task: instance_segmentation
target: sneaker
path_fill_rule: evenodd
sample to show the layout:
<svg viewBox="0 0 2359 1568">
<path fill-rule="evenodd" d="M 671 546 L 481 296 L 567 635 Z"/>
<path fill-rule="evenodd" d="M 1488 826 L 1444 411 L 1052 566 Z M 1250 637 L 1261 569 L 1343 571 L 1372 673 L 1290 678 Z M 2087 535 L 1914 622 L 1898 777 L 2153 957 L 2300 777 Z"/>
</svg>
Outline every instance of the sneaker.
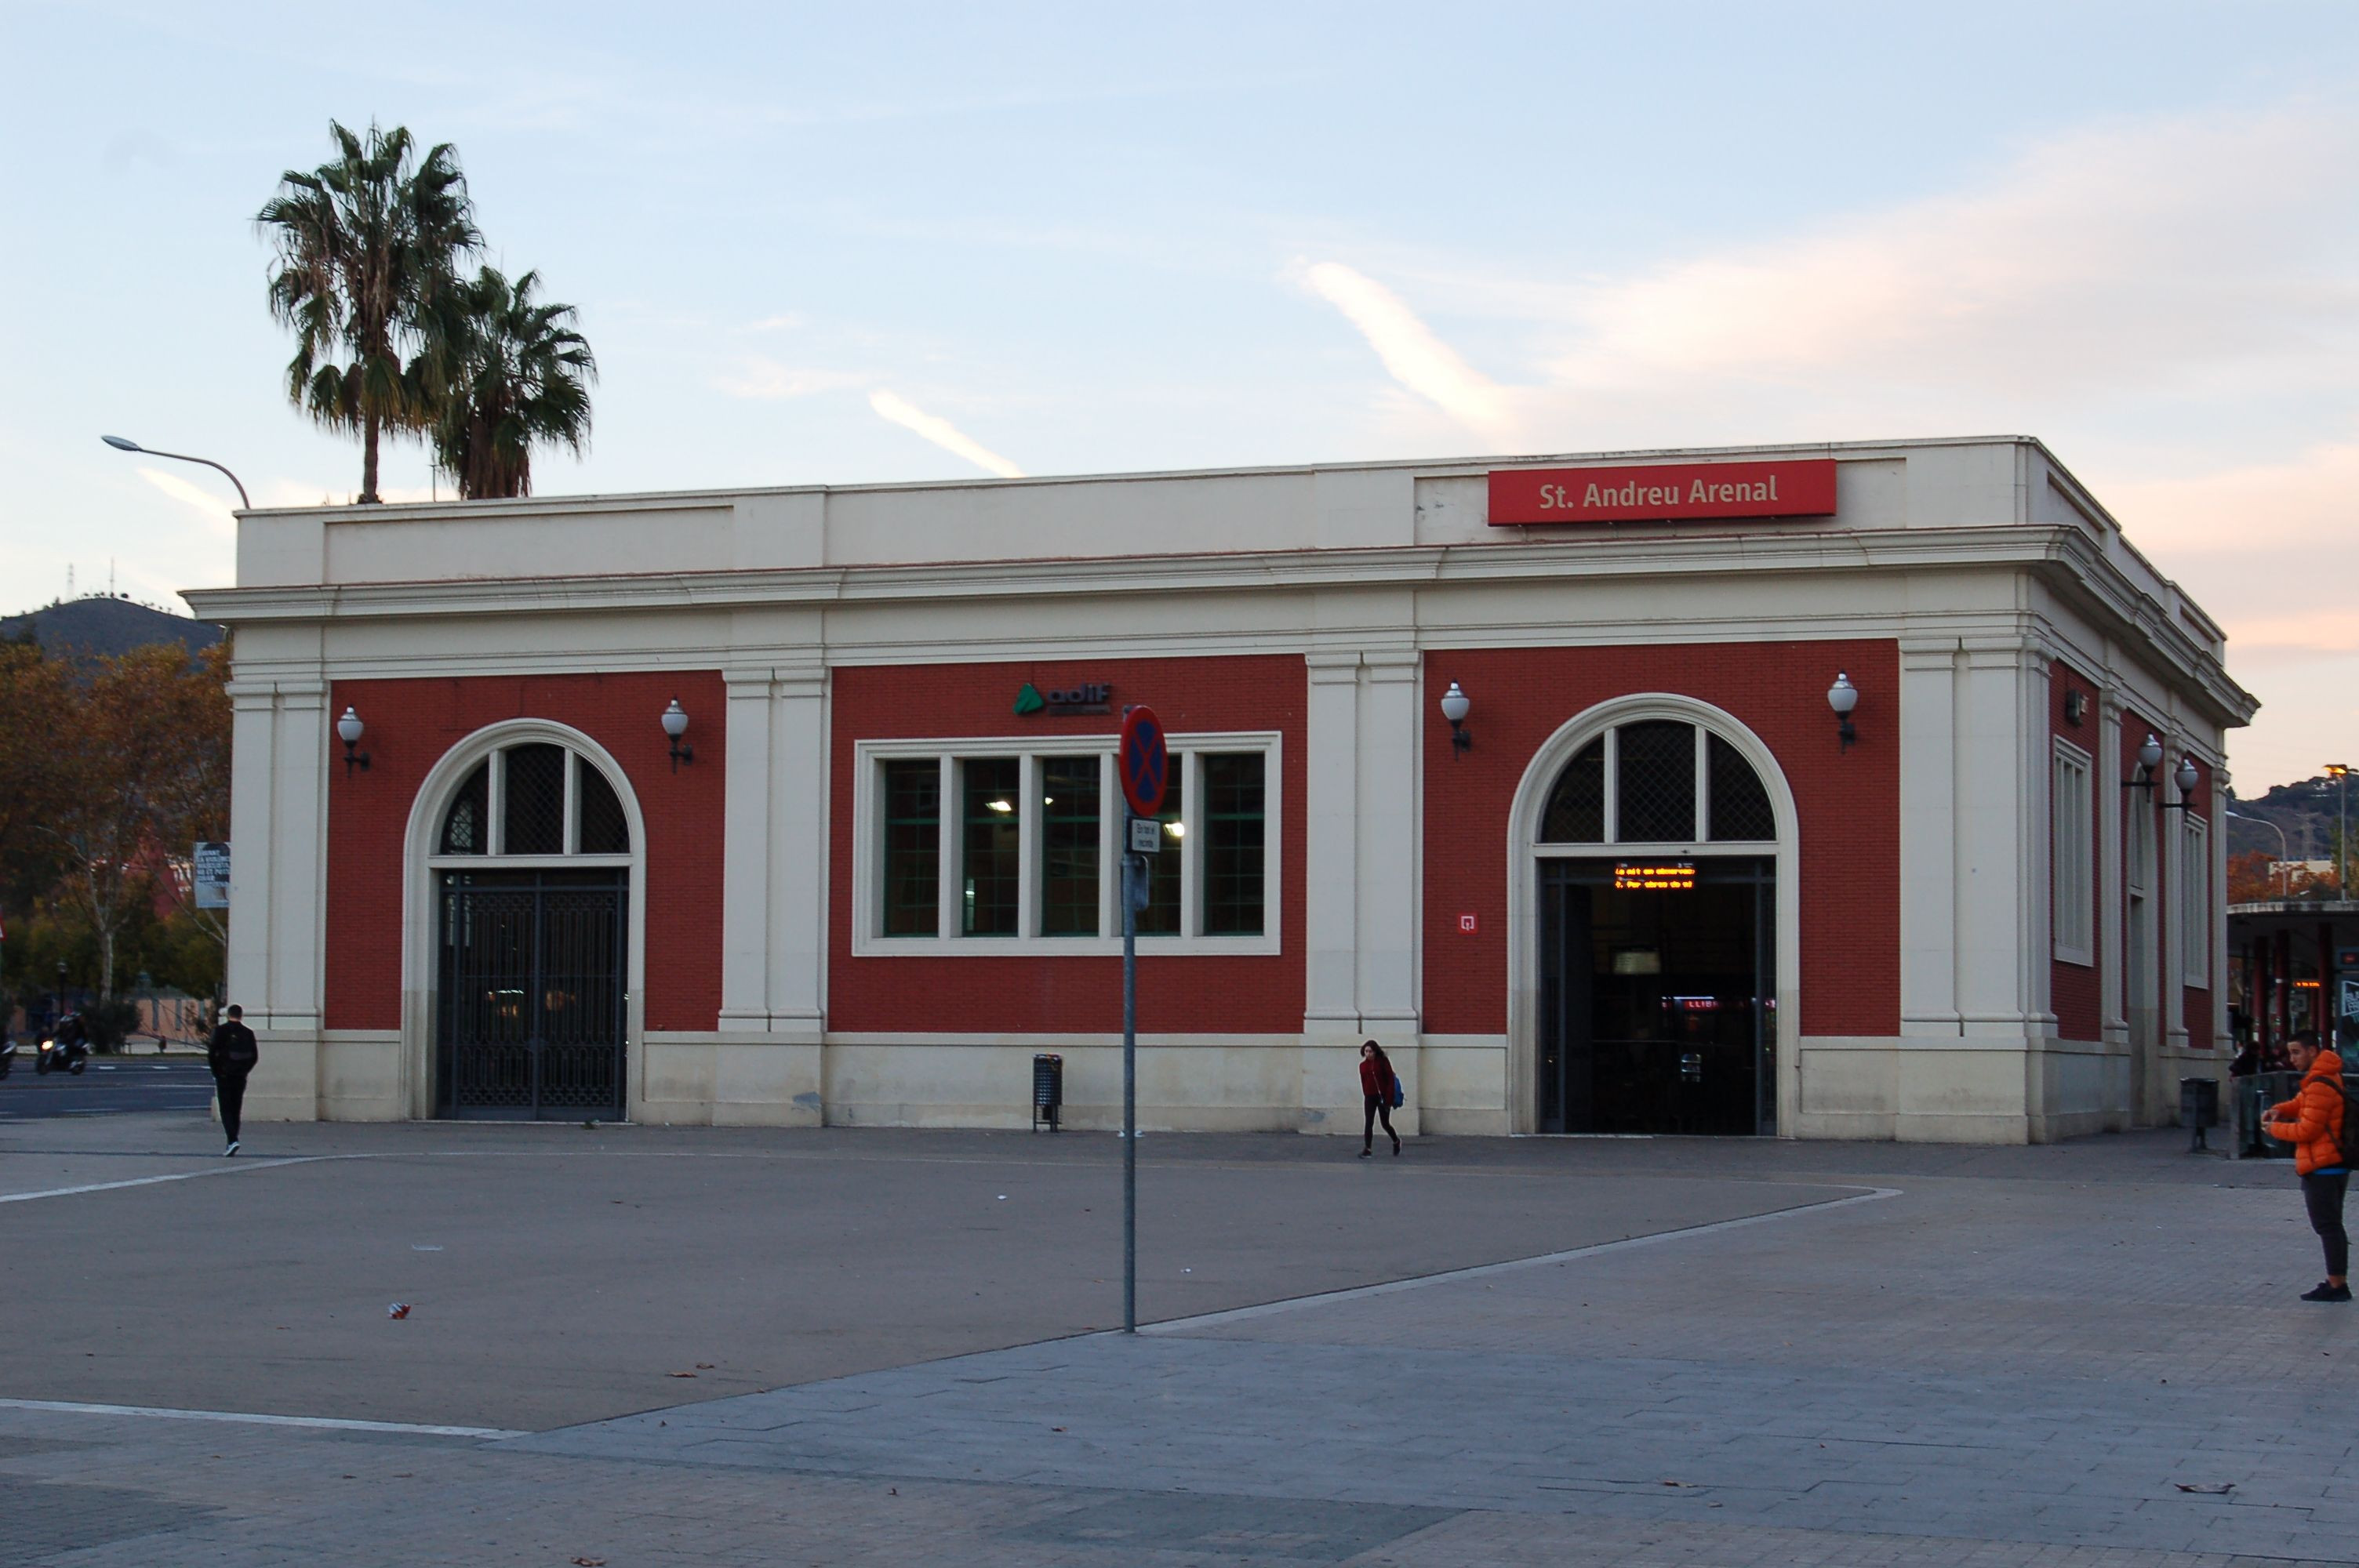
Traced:
<svg viewBox="0 0 2359 1568">
<path fill-rule="evenodd" d="M 1359 1153 L 1358 1157 L 1364 1158 L 1370 1157 L 1373 1152 L 1371 1148 L 1364 1147 Z"/>
<path fill-rule="evenodd" d="M 240 1145 L 238 1141 L 234 1140 L 228 1143 L 223 1152 L 224 1157 L 231 1157 L 237 1154 Z"/>
<path fill-rule="evenodd" d="M 2303 1293 L 2299 1299 L 2309 1302 L 2328 1303 L 2347 1303 L 2353 1301 L 2353 1295 L 2348 1284 L 2338 1286 L 2326 1282 L 2322 1282 L 2312 1290 Z"/>
</svg>

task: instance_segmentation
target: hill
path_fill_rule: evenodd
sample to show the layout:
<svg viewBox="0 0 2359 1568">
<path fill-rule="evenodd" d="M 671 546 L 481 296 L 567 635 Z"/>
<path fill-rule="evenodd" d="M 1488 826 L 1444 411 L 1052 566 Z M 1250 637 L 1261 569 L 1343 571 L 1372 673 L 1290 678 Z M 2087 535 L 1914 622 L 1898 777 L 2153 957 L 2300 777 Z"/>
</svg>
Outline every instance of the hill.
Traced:
<svg viewBox="0 0 2359 1568">
<path fill-rule="evenodd" d="M 194 654 L 220 642 L 225 633 L 221 626 L 159 611 L 125 598 L 94 596 L 56 603 L 0 621 L 0 638 L 21 638 L 29 633 L 52 657 L 110 657 L 153 643 L 179 642 Z"/>
<path fill-rule="evenodd" d="M 2332 859 L 2338 828 L 2338 782 L 2322 775 L 2272 788 L 2259 797 L 2234 799 L 2234 809 L 2245 817 L 2259 818 L 2281 827 L 2290 860 Z M 2229 819 L 2228 850 L 2232 855 L 2263 850 L 2275 859 L 2279 853 L 2279 837 L 2256 822 Z M 2359 785 L 2350 790 L 2349 808 L 2355 836 L 2359 836 Z"/>
</svg>

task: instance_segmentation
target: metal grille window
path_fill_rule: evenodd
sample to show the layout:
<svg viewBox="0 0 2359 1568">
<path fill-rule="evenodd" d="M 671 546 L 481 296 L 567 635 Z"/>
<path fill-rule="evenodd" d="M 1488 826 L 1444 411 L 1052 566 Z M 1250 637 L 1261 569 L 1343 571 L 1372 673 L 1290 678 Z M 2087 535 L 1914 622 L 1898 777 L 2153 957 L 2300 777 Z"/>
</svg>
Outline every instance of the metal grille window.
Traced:
<svg viewBox="0 0 2359 1568">
<path fill-rule="evenodd" d="M 1776 837 L 1775 816 L 1766 788 L 1751 765 L 1729 741 L 1707 732 L 1709 835 L 1715 841 L 1773 840 Z"/>
<path fill-rule="evenodd" d="M 940 922 L 940 763 L 933 759 L 884 763 L 885 803 L 883 931 L 889 935 L 937 935 Z"/>
<path fill-rule="evenodd" d="M 1596 843 L 1604 840 L 1604 768 L 1605 737 L 1595 738 L 1568 762 L 1554 784 L 1544 815 L 1540 838 L 1543 842 Z"/>
<path fill-rule="evenodd" d="M 1095 935 L 1099 931 L 1100 757 L 1047 757 L 1039 762 L 1041 862 L 1040 872 L 1040 933 L 1045 935 Z"/>
<path fill-rule="evenodd" d="M 621 803 L 611 783 L 595 764 L 577 754 L 574 759 L 578 821 L 576 850 L 584 854 L 627 854 L 630 849 L 629 827 Z"/>
<path fill-rule="evenodd" d="M 1204 823 L 1202 927 L 1207 935 L 1259 935 L 1264 927 L 1264 758 L 1259 752 L 1206 754 L 1201 759 Z"/>
<path fill-rule="evenodd" d="M 507 748 L 501 755 L 505 774 L 504 842 L 500 852 L 512 855 L 560 854 L 564 850 L 566 750 L 555 744 L 533 743 Z"/>
<path fill-rule="evenodd" d="M 968 935 L 1015 935 L 1018 934 L 1020 860 L 1019 783 L 1021 765 L 1017 758 L 965 760 L 962 762 L 963 844 L 962 933 Z"/>
<path fill-rule="evenodd" d="M 1169 773 L 1163 809 L 1157 819 L 1164 827 L 1163 849 L 1147 857 L 1149 897 L 1147 907 L 1138 913 L 1135 929 L 1139 935 L 1174 935 L 1181 934 L 1185 860 L 1184 782 L 1187 770 L 1176 756 Z"/>
<path fill-rule="evenodd" d="M 491 763 L 488 759 L 466 775 L 446 813 L 438 852 L 447 855 L 478 855 L 489 853 L 489 779 Z"/>
<path fill-rule="evenodd" d="M 1690 841 L 1695 838 L 1696 792 L 1696 727 L 1682 722 L 1650 720 L 1620 726 L 1615 732 L 1619 755 L 1616 779 L 1619 842 Z"/>
</svg>

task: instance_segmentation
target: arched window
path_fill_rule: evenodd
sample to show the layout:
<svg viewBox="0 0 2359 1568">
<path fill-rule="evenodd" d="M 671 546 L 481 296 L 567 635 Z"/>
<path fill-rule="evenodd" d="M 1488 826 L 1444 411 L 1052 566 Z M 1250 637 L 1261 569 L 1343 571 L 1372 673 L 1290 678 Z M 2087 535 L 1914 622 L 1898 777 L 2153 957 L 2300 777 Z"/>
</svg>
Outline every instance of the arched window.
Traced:
<svg viewBox="0 0 2359 1568">
<path fill-rule="evenodd" d="M 1776 838 L 1775 816 L 1767 793 L 1756 771 L 1733 744 L 1715 733 L 1682 720 L 1644 719 L 1618 725 L 1598 735 L 1571 758 L 1558 776 L 1544 810 L 1539 840 L 1545 843 L 1667 843 L 1770 841 Z"/>
<path fill-rule="evenodd" d="M 437 852 L 441 855 L 554 856 L 629 854 L 631 847 L 628 822 L 614 785 L 595 762 L 566 746 L 538 741 L 506 746 L 489 754 L 457 788 L 442 820 Z"/>
</svg>

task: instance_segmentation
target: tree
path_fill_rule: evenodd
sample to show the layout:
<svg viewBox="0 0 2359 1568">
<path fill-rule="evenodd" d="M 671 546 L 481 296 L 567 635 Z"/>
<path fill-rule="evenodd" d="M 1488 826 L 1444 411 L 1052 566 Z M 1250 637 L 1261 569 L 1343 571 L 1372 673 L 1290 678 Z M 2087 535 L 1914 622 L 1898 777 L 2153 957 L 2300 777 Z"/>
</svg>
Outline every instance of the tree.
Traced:
<svg viewBox="0 0 2359 1568">
<path fill-rule="evenodd" d="M 47 657 L 31 637 L 0 640 L 0 916 L 21 914 L 53 887 L 60 869 L 57 843 L 38 828 L 54 818 L 65 799 L 67 769 L 57 743 L 80 699 L 71 665 Z"/>
<path fill-rule="evenodd" d="M 38 827 L 59 849 L 63 864 L 58 902 L 71 909 L 95 942 L 96 990 L 103 1002 L 114 992 L 118 941 L 149 901 L 156 872 L 191 827 L 226 820 L 229 705 L 221 689 L 225 657 L 219 648 L 194 661 L 179 644 L 156 644 L 98 662 L 87 683 L 76 683 L 57 732 L 74 736 L 74 744 L 60 751 L 60 797 Z"/>
<path fill-rule="evenodd" d="M 232 643 L 226 640 L 201 652 L 177 679 L 158 683 L 148 722 L 155 744 L 164 752 L 147 796 L 149 841 L 161 857 L 173 858 L 190 852 L 195 842 L 228 839 L 234 713 L 226 687 L 231 673 Z M 193 880 L 176 874 L 163 880 L 179 922 L 212 943 L 215 967 L 225 962 L 227 929 L 223 911 L 196 907 Z"/>
<path fill-rule="evenodd" d="M 421 429 L 426 420 L 405 379 L 405 355 L 421 336 L 421 320 L 440 292 L 454 281 L 460 260 L 482 248 L 455 148 L 440 143 L 419 160 L 406 127 L 358 135 L 332 121 L 338 157 L 310 173 L 288 169 L 255 220 L 277 251 L 267 289 L 272 315 L 295 332 L 298 349 L 287 370 L 289 399 L 325 427 L 360 432 L 364 443 L 363 504 L 378 503 L 378 452 L 385 429 Z"/>
<path fill-rule="evenodd" d="M 586 340 L 573 328 L 574 308 L 535 299 L 541 281 L 534 270 L 511 280 L 486 265 L 477 275 L 441 291 L 424 321 L 425 343 L 410 372 L 415 398 L 427 411 L 438 465 L 451 475 L 463 499 L 518 497 L 531 493 L 530 456 L 536 444 L 561 444 L 579 455 L 585 450 L 591 425 L 589 385 L 596 378 L 595 362 Z"/>
</svg>

